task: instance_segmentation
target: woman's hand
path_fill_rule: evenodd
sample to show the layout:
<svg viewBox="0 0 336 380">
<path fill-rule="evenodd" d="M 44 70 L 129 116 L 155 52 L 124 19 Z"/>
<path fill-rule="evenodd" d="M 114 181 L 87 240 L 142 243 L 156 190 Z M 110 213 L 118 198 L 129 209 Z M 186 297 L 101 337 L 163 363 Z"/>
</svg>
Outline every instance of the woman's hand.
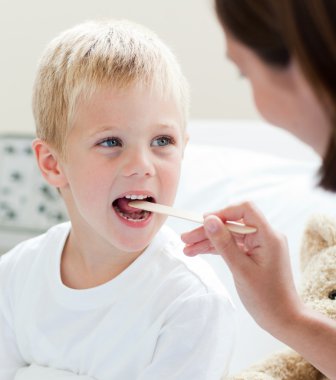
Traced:
<svg viewBox="0 0 336 380">
<path fill-rule="evenodd" d="M 278 329 L 284 329 L 303 305 L 296 292 L 291 271 L 286 238 L 273 230 L 264 217 L 251 203 L 244 203 L 227 208 L 206 216 L 203 226 L 187 233 L 182 234 L 182 239 L 186 244 L 184 251 L 186 255 L 192 256 L 202 253 L 217 253 L 221 255 L 231 270 L 238 293 L 246 308 L 256 321 L 260 325 L 274 335 L 278 335 Z M 247 225 L 257 227 L 257 232 L 249 235 L 241 235 L 229 232 L 224 223 L 226 220 L 237 221 L 242 221 Z"/>
</svg>

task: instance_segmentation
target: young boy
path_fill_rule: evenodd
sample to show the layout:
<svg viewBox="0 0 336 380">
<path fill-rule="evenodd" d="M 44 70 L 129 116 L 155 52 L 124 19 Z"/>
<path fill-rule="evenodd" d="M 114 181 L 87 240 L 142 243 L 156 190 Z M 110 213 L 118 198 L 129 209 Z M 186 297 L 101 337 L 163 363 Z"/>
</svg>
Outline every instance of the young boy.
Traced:
<svg viewBox="0 0 336 380">
<path fill-rule="evenodd" d="M 39 167 L 48 183 L 58 188 L 65 202 L 71 222 L 55 226 L 43 235 L 22 243 L 0 259 L 0 380 L 11 380 L 17 372 L 22 380 L 29 369 L 57 370 L 102 380 L 169 379 L 219 379 L 226 373 L 233 340 L 232 307 L 224 289 L 205 262 L 183 256 L 180 239 L 164 225 L 165 216 L 131 208 L 127 203 L 132 199 L 143 199 L 169 205 L 173 203 L 180 173 L 180 167 L 187 138 L 186 129 L 188 94 L 186 82 L 174 57 L 167 47 L 151 32 L 125 21 L 113 22 L 87 22 L 67 31 L 51 42 L 40 63 L 34 90 L 33 105 L 38 137 L 33 144 Z"/>
</svg>

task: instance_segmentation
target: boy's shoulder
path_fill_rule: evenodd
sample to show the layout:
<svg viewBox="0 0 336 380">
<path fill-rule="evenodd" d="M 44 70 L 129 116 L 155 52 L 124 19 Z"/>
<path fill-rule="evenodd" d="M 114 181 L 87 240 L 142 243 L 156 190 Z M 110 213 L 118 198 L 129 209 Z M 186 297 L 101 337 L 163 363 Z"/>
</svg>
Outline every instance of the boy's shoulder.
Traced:
<svg viewBox="0 0 336 380">
<path fill-rule="evenodd" d="M 19 276 L 29 272 L 30 268 L 42 258 L 46 258 L 48 255 L 52 254 L 57 250 L 61 248 L 70 230 L 70 223 L 68 222 L 54 226 L 44 233 L 35 237 L 31 238 L 20 243 L 6 253 L 0 256 L 0 272 L 2 277 L 9 277 L 15 270 L 15 274 Z"/>
<path fill-rule="evenodd" d="M 165 242 L 160 253 L 160 258 L 162 264 L 174 279 L 176 286 L 180 285 L 184 287 L 187 285 L 194 288 L 195 291 L 197 288 L 199 293 L 208 294 L 215 294 L 229 298 L 229 296 L 223 284 L 217 276 L 211 265 L 203 258 L 199 256 L 195 257 L 188 257 L 183 252 L 184 245 L 178 235 L 172 230 L 168 226 L 164 226 L 160 232 L 160 240 L 165 241 Z"/>
</svg>

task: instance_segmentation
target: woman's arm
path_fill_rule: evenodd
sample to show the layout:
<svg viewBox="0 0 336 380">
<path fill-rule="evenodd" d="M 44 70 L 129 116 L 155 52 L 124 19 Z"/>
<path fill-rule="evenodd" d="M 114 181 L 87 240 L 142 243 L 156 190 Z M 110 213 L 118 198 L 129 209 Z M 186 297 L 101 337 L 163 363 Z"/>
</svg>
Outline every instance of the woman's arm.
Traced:
<svg viewBox="0 0 336 380">
<path fill-rule="evenodd" d="M 246 308 L 260 326 L 299 353 L 329 378 L 336 378 L 336 364 L 334 360 L 336 345 L 336 322 L 307 308 L 300 299 L 296 291 L 291 270 L 286 239 L 274 231 L 260 212 L 251 203 L 245 203 L 240 205 L 227 208 L 205 218 L 204 226 L 182 235 L 182 239 L 186 244 L 185 253 L 192 256 L 201 253 L 219 253 L 227 263 L 233 275 L 238 294 Z M 252 235 L 241 236 L 230 233 L 222 222 L 226 220 L 242 220 L 247 224 L 257 227 L 258 231 Z"/>
<path fill-rule="evenodd" d="M 304 306 L 293 317 L 292 321 L 282 325 L 277 337 L 304 357 L 309 362 L 322 372 L 326 376 L 331 379 L 336 379 L 336 362 L 331 358 L 335 357 L 336 343 L 336 322 Z"/>
</svg>

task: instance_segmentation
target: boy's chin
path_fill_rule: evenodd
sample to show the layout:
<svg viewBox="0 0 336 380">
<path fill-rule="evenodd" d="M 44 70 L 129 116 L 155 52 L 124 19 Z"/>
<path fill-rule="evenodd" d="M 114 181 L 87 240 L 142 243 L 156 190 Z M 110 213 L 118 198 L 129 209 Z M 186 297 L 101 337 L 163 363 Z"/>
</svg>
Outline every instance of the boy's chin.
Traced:
<svg viewBox="0 0 336 380">
<path fill-rule="evenodd" d="M 125 236 L 112 243 L 119 251 L 131 254 L 138 254 L 143 252 L 150 244 L 154 237 L 158 231 L 158 229 L 154 229 L 156 230 L 146 234 L 143 232 L 140 234 L 135 233 L 130 236 Z"/>
<path fill-rule="evenodd" d="M 124 222 L 119 220 L 118 223 L 111 227 L 112 229 L 110 237 L 106 236 L 112 246 L 113 246 L 119 251 L 132 254 L 139 253 L 143 252 L 150 244 L 164 224 L 168 216 L 156 214 L 152 214 L 150 220 L 141 227 L 137 228 L 132 226 L 125 225 Z M 114 237 L 111 240 L 112 233 Z"/>
</svg>

